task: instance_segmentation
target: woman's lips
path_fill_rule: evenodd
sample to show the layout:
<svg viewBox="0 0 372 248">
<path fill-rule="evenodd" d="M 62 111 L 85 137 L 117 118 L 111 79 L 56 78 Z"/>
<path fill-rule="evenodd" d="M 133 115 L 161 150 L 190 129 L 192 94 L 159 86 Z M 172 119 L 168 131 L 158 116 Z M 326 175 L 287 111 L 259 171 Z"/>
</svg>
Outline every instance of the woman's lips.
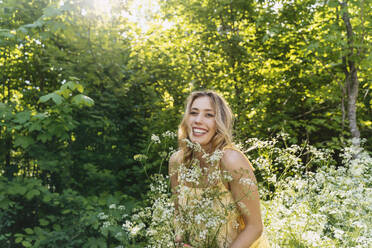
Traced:
<svg viewBox="0 0 372 248">
<path fill-rule="evenodd" d="M 193 134 L 193 136 L 199 137 L 202 136 L 208 132 L 206 129 L 200 128 L 192 128 Z"/>
</svg>

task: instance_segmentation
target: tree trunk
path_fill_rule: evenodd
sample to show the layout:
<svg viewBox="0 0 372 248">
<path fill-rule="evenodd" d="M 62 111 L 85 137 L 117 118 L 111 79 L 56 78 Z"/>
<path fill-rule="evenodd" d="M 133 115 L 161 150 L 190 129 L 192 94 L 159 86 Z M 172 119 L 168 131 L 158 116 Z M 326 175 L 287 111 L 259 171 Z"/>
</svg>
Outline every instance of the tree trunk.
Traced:
<svg viewBox="0 0 372 248">
<path fill-rule="evenodd" d="M 357 125 L 357 109 L 356 105 L 358 96 L 359 82 L 357 74 L 358 70 L 354 60 L 356 55 L 354 45 L 354 36 L 348 10 L 347 1 L 341 3 L 342 13 L 342 18 L 344 22 L 347 34 L 348 52 L 345 59 L 343 59 L 344 65 L 345 80 L 345 84 L 347 89 L 348 97 L 348 109 L 347 111 L 348 115 L 349 127 L 352 137 L 353 145 L 360 146 L 360 133 L 359 129 Z"/>
</svg>

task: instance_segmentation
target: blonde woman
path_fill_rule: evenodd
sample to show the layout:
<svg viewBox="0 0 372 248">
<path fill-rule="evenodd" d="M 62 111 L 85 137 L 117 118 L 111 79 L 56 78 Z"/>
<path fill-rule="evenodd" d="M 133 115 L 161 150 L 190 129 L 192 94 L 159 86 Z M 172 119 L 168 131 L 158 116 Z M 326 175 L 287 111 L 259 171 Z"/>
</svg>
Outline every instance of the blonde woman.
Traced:
<svg viewBox="0 0 372 248">
<path fill-rule="evenodd" d="M 172 190 L 175 199 L 177 226 L 181 229 L 186 229 L 190 231 L 181 230 L 175 239 L 176 243 L 186 247 L 207 247 L 230 248 L 269 247 L 266 239 L 262 236 L 263 226 L 260 209 L 260 201 L 253 169 L 250 163 L 243 153 L 232 144 L 233 115 L 226 101 L 214 91 L 198 91 L 193 93 L 188 97 L 185 112 L 178 131 L 179 150 L 171 156 L 169 163 L 169 172 Z M 213 209 L 206 212 L 203 206 L 198 203 L 207 193 L 210 188 L 218 191 L 210 195 L 217 196 L 218 200 L 213 200 Z M 212 159 L 210 154 L 220 154 L 218 161 Z M 198 206 L 200 213 L 191 206 Z M 218 214 L 212 215 L 213 210 Z M 207 246 L 205 239 L 209 242 Z M 206 208 L 210 205 L 205 204 Z M 192 217 L 184 215 L 193 215 Z"/>
</svg>

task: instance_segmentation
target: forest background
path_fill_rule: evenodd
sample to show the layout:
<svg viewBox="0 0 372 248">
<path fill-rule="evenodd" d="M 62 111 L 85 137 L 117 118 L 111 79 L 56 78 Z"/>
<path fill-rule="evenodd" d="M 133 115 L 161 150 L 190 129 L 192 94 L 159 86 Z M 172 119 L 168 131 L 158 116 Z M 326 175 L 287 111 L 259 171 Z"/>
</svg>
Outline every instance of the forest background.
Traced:
<svg viewBox="0 0 372 248">
<path fill-rule="evenodd" d="M 96 233 L 101 224 L 97 214 L 113 204 L 123 204 L 129 211 L 135 206 L 140 205 L 149 183 L 143 169 L 134 158 L 136 154 L 145 152 L 153 134 L 159 135 L 169 130 L 175 132 L 183 112 L 185 99 L 192 90 L 211 89 L 218 91 L 227 99 L 235 114 L 235 137 L 239 143 L 251 138 L 268 139 L 280 133 L 288 133 L 290 144 L 311 144 L 318 148 L 334 149 L 333 160 L 341 161 L 339 153 L 352 137 L 356 146 L 363 145 L 367 151 L 372 151 L 371 16 L 371 2 L 367 0 L 320 1 L 316 0 L 281 1 L 225 0 L 155 1 L 83 0 L 1 0 L 0 5 L 0 203 L 0 247 L 32 247 L 36 240 L 46 240 L 51 247 L 79 247 L 83 243 L 91 247 L 109 247 L 112 237 L 107 233 Z M 164 157 L 162 151 L 177 145 L 175 140 L 152 149 L 149 156 L 149 172 L 157 172 Z M 159 170 L 166 175 L 167 169 L 165 165 Z"/>
</svg>

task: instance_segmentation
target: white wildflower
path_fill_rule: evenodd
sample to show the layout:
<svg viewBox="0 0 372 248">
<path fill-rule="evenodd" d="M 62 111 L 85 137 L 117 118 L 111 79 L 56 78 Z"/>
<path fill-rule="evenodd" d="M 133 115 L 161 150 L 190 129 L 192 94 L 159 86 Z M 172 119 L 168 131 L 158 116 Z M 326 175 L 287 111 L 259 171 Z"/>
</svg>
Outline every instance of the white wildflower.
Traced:
<svg viewBox="0 0 372 248">
<path fill-rule="evenodd" d="M 200 144 L 196 142 L 194 143 L 189 140 L 190 139 L 186 139 L 188 138 L 182 140 L 186 143 L 187 147 L 191 148 L 192 149 L 197 152 L 201 152 L 204 150 L 202 149 Z"/>
<path fill-rule="evenodd" d="M 250 185 L 255 185 L 255 183 L 252 179 L 248 178 L 240 178 L 239 183 L 243 185 L 247 185 L 252 186 Z"/>
<path fill-rule="evenodd" d="M 158 136 L 154 134 L 152 134 L 151 139 L 154 143 L 160 144 L 161 142 L 159 136 Z"/>
<path fill-rule="evenodd" d="M 203 216 L 201 214 L 197 214 L 194 218 L 196 223 L 199 224 L 203 221 Z"/>
<path fill-rule="evenodd" d="M 111 223 L 108 221 L 106 221 L 104 222 L 102 227 L 105 228 L 109 227 L 110 225 L 111 227 Z"/>
<path fill-rule="evenodd" d="M 106 213 L 101 212 L 96 216 L 101 220 L 106 220 L 108 217 L 109 216 L 104 214 Z"/>
<path fill-rule="evenodd" d="M 206 153 L 206 154 L 203 155 L 203 157 L 207 162 L 208 163 L 213 164 L 217 164 L 221 159 L 224 153 L 220 150 L 218 149 L 210 155 Z"/>
<path fill-rule="evenodd" d="M 228 171 L 224 171 L 223 174 L 223 180 L 225 180 L 227 182 L 231 182 L 233 179 L 232 175 Z"/>
<path fill-rule="evenodd" d="M 207 230 L 204 230 L 199 233 L 199 237 L 201 240 L 205 240 L 208 232 Z"/>
<path fill-rule="evenodd" d="M 145 227 L 143 223 L 141 223 L 139 224 L 134 226 L 130 229 L 130 233 L 132 236 L 136 236 L 140 230 L 141 230 Z"/>
<path fill-rule="evenodd" d="M 177 136 L 178 135 L 174 132 L 172 132 L 168 130 L 168 131 L 165 132 L 161 135 L 165 138 L 176 138 Z"/>
<path fill-rule="evenodd" d="M 321 239 L 320 235 L 316 232 L 312 231 L 309 231 L 302 233 L 302 238 L 307 241 L 311 244 L 316 245 L 314 244 L 318 244 Z"/>
<path fill-rule="evenodd" d="M 335 229 L 334 232 L 335 237 L 339 239 L 342 239 L 342 235 L 344 234 L 344 231 L 340 229 Z"/>
</svg>

